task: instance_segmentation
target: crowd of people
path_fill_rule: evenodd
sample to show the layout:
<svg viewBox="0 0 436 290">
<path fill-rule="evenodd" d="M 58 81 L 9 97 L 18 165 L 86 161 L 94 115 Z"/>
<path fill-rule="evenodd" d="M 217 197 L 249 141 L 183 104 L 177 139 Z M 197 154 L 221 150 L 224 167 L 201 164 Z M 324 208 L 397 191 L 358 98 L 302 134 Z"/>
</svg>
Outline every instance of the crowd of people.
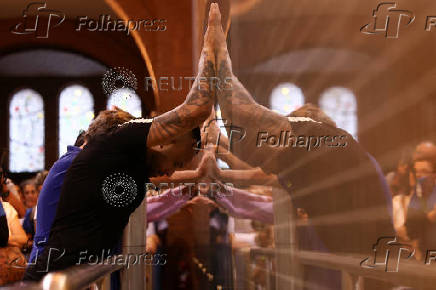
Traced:
<svg viewBox="0 0 436 290">
<path fill-rule="evenodd" d="M 36 206 L 39 194 L 42 188 L 43 182 L 47 175 L 48 171 L 42 171 L 38 173 L 32 178 L 23 181 L 17 186 L 11 179 L 7 177 L 3 169 L 0 169 L 1 173 L 1 197 L 0 214 L 6 223 L 2 224 L 2 231 L 1 244 L 0 253 L 2 268 L 0 272 L 0 282 L 2 285 L 16 280 L 21 278 L 24 272 L 32 247 L 35 234 L 36 216 Z"/>
<path fill-rule="evenodd" d="M 387 174 L 386 178 L 389 184 L 392 195 L 393 203 L 393 219 L 394 225 L 397 235 L 401 242 L 411 245 L 415 251 L 415 258 L 419 260 L 423 260 L 428 250 L 433 248 L 436 241 L 435 235 L 436 225 L 436 146 L 431 141 L 424 141 L 416 146 L 416 148 L 408 148 L 403 151 L 396 170 Z"/>
</svg>

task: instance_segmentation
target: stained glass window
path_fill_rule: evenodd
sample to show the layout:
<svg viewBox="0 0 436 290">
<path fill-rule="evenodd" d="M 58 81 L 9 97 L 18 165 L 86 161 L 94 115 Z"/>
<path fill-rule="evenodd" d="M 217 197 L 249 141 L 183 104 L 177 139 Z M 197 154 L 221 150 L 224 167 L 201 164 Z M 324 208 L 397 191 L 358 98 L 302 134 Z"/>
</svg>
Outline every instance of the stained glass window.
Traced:
<svg viewBox="0 0 436 290">
<path fill-rule="evenodd" d="M 44 143 L 44 106 L 42 97 L 35 91 L 31 89 L 22 89 L 13 95 L 9 108 L 10 115 L 9 126 L 9 170 L 12 172 L 35 172 L 43 169 L 45 160 L 44 156 L 45 152 Z"/>
<path fill-rule="evenodd" d="M 293 84 L 289 83 L 284 83 L 279 85 L 273 90 L 270 101 L 271 109 L 276 112 L 282 115 L 287 115 L 300 107 L 304 104 L 305 100 L 302 90 L 298 87 Z"/>
<path fill-rule="evenodd" d="M 141 117 L 142 112 L 141 105 L 141 101 L 139 97 L 133 90 L 126 88 L 120 88 L 122 89 L 115 90 L 110 96 L 107 103 L 107 109 L 111 109 L 115 106 L 123 110 L 128 112 L 136 117 Z"/>
<path fill-rule="evenodd" d="M 356 98 L 354 94 L 348 89 L 339 87 L 335 87 L 326 90 L 322 95 L 319 102 L 320 108 L 331 118 L 335 121 L 338 127 L 345 130 L 355 138 L 357 139 L 357 107 Z"/>
<path fill-rule="evenodd" d="M 81 129 L 82 130 L 86 130 L 94 116 L 94 101 L 93 97 L 88 89 L 79 85 L 73 85 L 64 89 L 60 94 L 59 107 L 59 156 L 60 156 L 66 153 L 68 145 L 73 145 Z"/>
<path fill-rule="evenodd" d="M 225 127 L 224 121 L 226 121 L 222 119 L 221 111 L 219 105 L 217 105 L 216 110 L 217 126 L 220 127 L 221 134 L 228 138 L 228 135 Z M 217 164 L 219 168 L 224 169 L 228 169 L 229 167 L 229 165 L 224 161 L 219 158 L 217 160 Z M 229 147 L 228 150 L 230 150 Z"/>
</svg>

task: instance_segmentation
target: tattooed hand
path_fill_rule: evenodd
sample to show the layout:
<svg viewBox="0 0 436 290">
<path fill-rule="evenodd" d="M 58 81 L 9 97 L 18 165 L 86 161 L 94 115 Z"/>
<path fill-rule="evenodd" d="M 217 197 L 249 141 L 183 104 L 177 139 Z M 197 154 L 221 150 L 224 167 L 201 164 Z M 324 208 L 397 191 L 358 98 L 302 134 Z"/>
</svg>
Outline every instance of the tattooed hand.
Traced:
<svg viewBox="0 0 436 290">
<path fill-rule="evenodd" d="M 222 118 L 233 125 L 244 129 L 246 134 L 241 141 L 234 144 L 235 154 L 245 151 L 253 152 L 257 155 L 259 160 L 263 160 L 272 159 L 273 155 L 279 153 L 280 149 L 268 147 L 262 147 L 260 148 L 256 146 L 256 139 L 258 131 L 265 131 L 275 135 L 279 135 L 281 131 L 291 131 L 291 125 L 287 118 L 278 114 L 259 104 L 258 104 L 233 73 L 231 59 L 227 48 L 226 37 L 220 25 L 219 29 L 215 30 L 215 50 L 217 74 L 220 83 L 225 85 L 221 88 L 216 90 L 217 99 L 220 106 Z M 259 166 L 259 164 L 250 164 Z"/>
<path fill-rule="evenodd" d="M 174 109 L 155 118 L 151 126 L 147 141 L 147 146 L 151 147 L 155 145 L 164 144 L 198 126 L 208 117 L 215 102 L 216 96 L 215 87 L 216 89 L 216 69 L 215 56 L 216 31 L 221 28 L 220 14 L 217 3 L 212 3 L 209 13 L 208 27 L 205 34 L 203 47 L 198 68 L 198 74 L 188 95 L 184 103 Z"/>
</svg>

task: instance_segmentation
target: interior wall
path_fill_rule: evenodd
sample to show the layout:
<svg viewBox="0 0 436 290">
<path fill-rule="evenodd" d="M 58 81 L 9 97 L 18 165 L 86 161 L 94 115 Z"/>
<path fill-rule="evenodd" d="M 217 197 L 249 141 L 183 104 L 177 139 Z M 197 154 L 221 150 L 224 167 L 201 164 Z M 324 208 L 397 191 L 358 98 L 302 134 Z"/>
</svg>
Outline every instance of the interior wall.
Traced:
<svg viewBox="0 0 436 290">
<path fill-rule="evenodd" d="M 401 1 L 396 4 L 401 9 L 411 10 L 416 18 L 410 26 L 401 25 L 398 38 L 392 39 L 386 38 L 383 34 L 367 35 L 360 32 L 360 28 L 372 20 L 372 13 L 380 1 L 320 1 L 314 2 L 269 0 L 271 1 L 233 1 L 252 3 L 250 9 L 232 15 L 232 23 L 230 31 L 231 56 L 235 74 L 258 101 L 264 105 L 269 106 L 269 99 L 274 87 L 283 82 L 291 82 L 301 88 L 308 102 L 317 104 L 322 92 L 331 87 L 344 87 L 350 89 L 356 96 L 358 107 L 358 135 L 359 141 L 367 151 L 376 157 L 385 171 L 393 169 L 398 161 L 401 149 L 407 146 L 414 146 L 419 142 L 425 140 L 436 140 L 436 133 L 434 129 L 436 110 L 435 98 L 436 90 L 434 79 L 436 63 L 436 59 L 433 55 L 436 42 L 435 32 L 424 31 L 426 16 L 436 14 L 436 3 L 428 1 Z M 325 57 L 316 51 L 329 50 L 338 51 Z M 267 65 L 276 59 L 282 59 L 273 67 Z M 285 56 L 302 53 L 300 59 Z M 247 157 L 251 152 L 241 152 L 242 157 Z"/>
<path fill-rule="evenodd" d="M 133 39 L 122 32 L 106 32 L 74 31 L 75 21 L 67 20 L 62 25 L 51 30 L 49 38 L 36 38 L 32 35 L 18 35 L 10 33 L 5 27 L 11 27 L 22 19 L 4 19 L 0 20 L 2 43 L 0 47 L 0 58 L 14 52 L 45 48 L 75 53 L 91 59 L 109 68 L 121 66 L 131 70 L 136 76 L 139 88 L 135 91 L 142 100 L 143 110 L 143 116 L 156 109 L 154 91 L 145 89 L 145 80 L 149 75 L 143 58 Z M 36 89 L 44 98 L 46 130 L 45 140 L 46 148 L 45 168 L 50 168 L 58 158 L 57 133 L 57 124 L 59 88 L 65 84 L 77 81 L 84 83 L 91 91 L 95 98 L 95 113 L 105 108 L 106 100 L 101 83 L 103 75 L 80 77 L 60 77 L 52 76 L 48 77 L 30 76 L 10 76 L 6 74 L 0 75 L 0 119 L 4 125 L 0 127 L 0 148 L 8 148 L 9 142 L 8 126 L 9 122 L 9 102 L 12 92 L 20 87 L 28 87 Z"/>
</svg>

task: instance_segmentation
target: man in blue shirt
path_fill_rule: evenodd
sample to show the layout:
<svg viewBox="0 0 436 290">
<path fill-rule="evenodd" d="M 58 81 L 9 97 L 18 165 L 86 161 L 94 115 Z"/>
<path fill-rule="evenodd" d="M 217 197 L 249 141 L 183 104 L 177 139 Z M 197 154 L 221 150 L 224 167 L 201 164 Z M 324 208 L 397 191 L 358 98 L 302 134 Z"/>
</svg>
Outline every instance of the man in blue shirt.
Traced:
<svg viewBox="0 0 436 290">
<path fill-rule="evenodd" d="M 37 209 L 36 230 L 33 246 L 30 257 L 29 262 L 34 262 L 37 257 L 41 254 L 48 240 L 53 221 L 54 220 L 64 178 L 66 173 L 74 159 L 86 143 L 84 139 L 85 132 L 83 130 L 77 138 L 74 146 L 68 146 L 67 151 L 59 160 L 55 162 L 53 166 L 50 170 L 44 183 L 38 199 Z"/>
</svg>

